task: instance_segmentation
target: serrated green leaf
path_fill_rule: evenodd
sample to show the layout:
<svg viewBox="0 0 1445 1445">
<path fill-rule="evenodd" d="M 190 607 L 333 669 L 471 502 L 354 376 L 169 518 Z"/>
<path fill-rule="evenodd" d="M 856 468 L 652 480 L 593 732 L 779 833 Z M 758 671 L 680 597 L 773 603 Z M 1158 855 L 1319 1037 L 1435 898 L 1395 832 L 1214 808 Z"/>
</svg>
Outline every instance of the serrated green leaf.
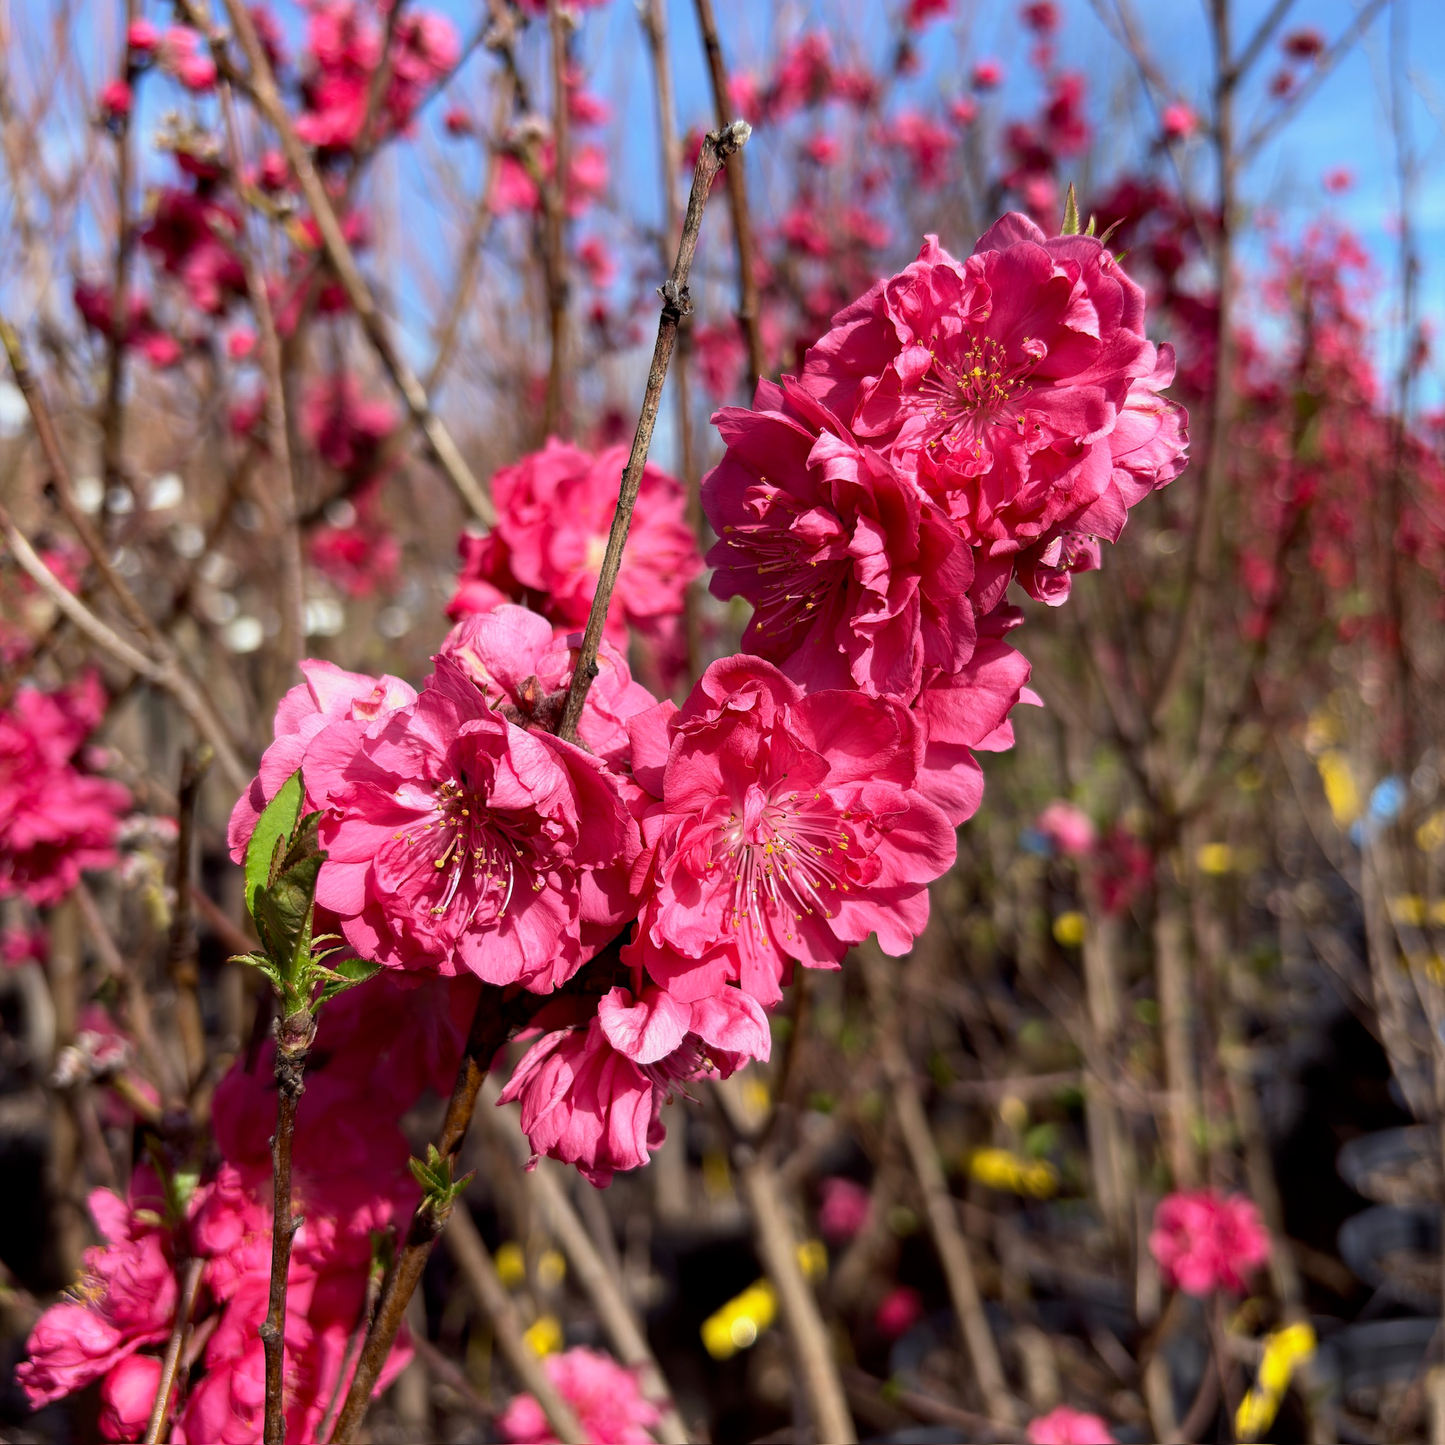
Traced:
<svg viewBox="0 0 1445 1445">
<path fill-rule="evenodd" d="M 282 786 L 261 814 L 247 848 L 245 862 L 245 888 L 248 910 L 256 918 L 256 900 L 259 893 L 267 888 L 281 869 L 281 864 L 299 821 L 304 794 L 302 775 L 299 768 Z"/>
<path fill-rule="evenodd" d="M 253 953 L 232 956 L 229 961 L 233 963 L 238 963 L 255 968 L 266 976 L 278 990 L 282 987 L 282 980 L 277 970 L 268 958 L 261 954 Z"/>
<path fill-rule="evenodd" d="M 368 980 L 381 970 L 379 964 L 351 957 L 334 965 L 313 965 L 314 977 L 325 981 L 316 1001 L 318 1005 L 346 990 Z M 313 950 L 313 962 L 316 956 Z"/>
<path fill-rule="evenodd" d="M 1076 235 L 1080 233 L 1080 221 L 1074 185 L 1070 183 L 1067 191 L 1063 221 L 1061 228 L 1061 235 Z"/>
<path fill-rule="evenodd" d="M 310 953 L 312 908 L 317 878 L 324 859 L 320 853 L 312 853 L 285 870 L 265 889 L 258 892 L 256 900 L 255 921 L 270 960 L 288 981 L 296 980 L 298 966 Z"/>
</svg>

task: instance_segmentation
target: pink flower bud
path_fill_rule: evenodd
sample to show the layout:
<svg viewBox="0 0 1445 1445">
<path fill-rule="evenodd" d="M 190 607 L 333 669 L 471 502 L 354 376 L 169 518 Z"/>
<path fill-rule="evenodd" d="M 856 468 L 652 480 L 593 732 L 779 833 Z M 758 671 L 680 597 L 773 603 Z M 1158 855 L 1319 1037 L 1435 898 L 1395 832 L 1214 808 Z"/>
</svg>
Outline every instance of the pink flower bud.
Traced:
<svg viewBox="0 0 1445 1445">
<path fill-rule="evenodd" d="M 101 89 L 99 97 L 99 108 L 104 119 L 123 119 L 129 116 L 132 108 L 133 100 L 132 87 L 123 79 L 113 79 Z"/>
</svg>

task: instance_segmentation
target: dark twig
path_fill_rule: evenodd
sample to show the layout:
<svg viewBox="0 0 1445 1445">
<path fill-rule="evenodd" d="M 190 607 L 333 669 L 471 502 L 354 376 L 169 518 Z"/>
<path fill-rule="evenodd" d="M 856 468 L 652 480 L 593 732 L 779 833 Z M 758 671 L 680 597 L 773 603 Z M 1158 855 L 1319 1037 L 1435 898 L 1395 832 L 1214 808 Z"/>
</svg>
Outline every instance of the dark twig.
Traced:
<svg viewBox="0 0 1445 1445">
<path fill-rule="evenodd" d="M 587 692 L 597 672 L 596 659 L 659 409 L 660 398 L 681 320 L 690 308 L 687 283 L 698 240 L 704 208 L 714 179 L 720 167 L 746 143 L 751 129 L 744 121 L 736 121 L 705 138 L 696 166 L 673 273 L 660 289 L 663 305 L 645 395 L 629 458 L 620 483 L 619 497 L 582 644 L 565 701 L 559 735 L 569 741 L 575 740 Z"/>
<path fill-rule="evenodd" d="M 744 164 L 740 159 L 727 167 L 730 205 L 733 219 L 738 273 L 739 301 L 737 315 L 747 342 L 749 361 L 749 393 L 765 369 L 753 248 L 753 241 Z M 707 56 L 718 126 L 725 127 L 731 104 L 727 71 L 720 44 L 712 0 L 696 0 L 696 12 Z"/>
<path fill-rule="evenodd" d="M 374 1387 L 392 1347 L 410 1299 L 437 1239 L 446 1227 L 450 1209 L 434 1209 L 425 1197 L 413 1215 L 407 1236 L 386 1279 L 378 1309 L 331 1440 L 338 1443 L 352 1440 L 364 1417 Z M 508 1000 L 499 989 L 488 986 L 482 990 L 437 1145 L 440 1155 L 454 1159 L 467 1132 L 479 1093 L 495 1054 L 542 1007 L 544 997 L 523 992 Z"/>
<path fill-rule="evenodd" d="M 191 910 L 191 868 L 197 795 L 211 760 L 210 749 L 199 751 L 187 747 L 182 753 L 177 812 L 178 827 L 175 869 L 175 902 L 169 945 L 170 977 L 176 989 L 176 1021 L 181 1040 L 188 1089 L 202 1076 L 206 1061 L 206 1039 L 197 994 L 198 983 L 197 950 Z"/>
<path fill-rule="evenodd" d="M 172 1401 L 181 1355 L 201 1277 L 203 1262 L 199 1257 L 188 1261 L 183 1279 L 174 1327 L 168 1343 L 155 1399 L 145 1435 L 146 1445 L 153 1445 L 165 1438 L 166 1422 Z"/>
<path fill-rule="evenodd" d="M 570 144 L 567 84 L 567 39 L 569 22 L 558 0 L 547 0 L 547 16 L 550 39 L 553 112 L 553 163 L 551 180 L 542 187 L 545 215 L 542 253 L 545 273 L 550 337 L 550 358 L 543 421 L 543 434 L 570 433 L 570 426 L 564 417 L 567 367 L 569 286 L 566 251 L 566 206 L 570 161 Z"/>
<path fill-rule="evenodd" d="M 316 1030 L 315 1016 L 304 1007 L 285 1018 L 278 1027 L 275 1072 L 278 1088 L 277 1124 L 271 1147 L 274 1189 L 271 1273 L 268 1312 L 260 1331 L 265 1353 L 265 1445 L 282 1445 L 285 1435 L 284 1400 L 284 1342 L 289 1264 L 294 1236 L 303 1221 L 292 1214 L 292 1153 L 297 1107 L 304 1088 L 304 1068 Z"/>
</svg>

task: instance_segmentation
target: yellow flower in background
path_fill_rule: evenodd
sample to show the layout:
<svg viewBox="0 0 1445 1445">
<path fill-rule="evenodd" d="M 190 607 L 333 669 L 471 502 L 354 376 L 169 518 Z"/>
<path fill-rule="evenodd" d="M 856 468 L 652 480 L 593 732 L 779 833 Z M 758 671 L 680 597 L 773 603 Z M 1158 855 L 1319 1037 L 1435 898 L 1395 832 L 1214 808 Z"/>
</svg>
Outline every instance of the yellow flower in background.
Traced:
<svg viewBox="0 0 1445 1445">
<path fill-rule="evenodd" d="M 1388 900 L 1388 909 L 1393 920 L 1397 923 L 1418 927 L 1424 925 L 1426 918 L 1426 908 L 1424 899 L 1418 895 L 1398 895 Z"/>
<path fill-rule="evenodd" d="M 798 1261 L 804 1275 L 808 1280 L 817 1282 L 827 1274 L 828 1258 L 826 1247 L 821 1240 L 811 1239 L 800 1244 L 797 1251 Z"/>
<path fill-rule="evenodd" d="M 1050 1197 L 1057 1192 L 1059 1181 L 1058 1171 L 1047 1160 L 1028 1160 L 1006 1149 L 989 1147 L 974 1151 L 969 1162 L 969 1172 L 974 1179 L 990 1188 L 1041 1199 Z"/>
<path fill-rule="evenodd" d="M 1445 809 L 1437 811 L 1417 828 L 1415 835 L 1417 845 L 1422 852 L 1433 852 L 1445 843 Z"/>
<path fill-rule="evenodd" d="M 1256 1441 L 1268 1430 L 1275 1418 L 1296 1368 L 1315 1353 L 1316 1337 L 1313 1329 L 1308 1323 L 1298 1323 L 1266 1335 L 1256 1383 L 1242 1400 L 1237 1412 L 1235 1426 L 1239 1441 Z"/>
<path fill-rule="evenodd" d="M 513 1289 L 522 1285 L 526 1278 L 525 1256 L 521 1245 L 513 1240 L 502 1244 L 495 1253 L 494 1262 L 499 1279 L 506 1288 Z"/>
<path fill-rule="evenodd" d="M 1055 918 L 1052 928 L 1054 938 L 1061 946 L 1073 948 L 1081 946 L 1086 934 L 1086 920 L 1082 913 L 1070 910 Z"/>
<path fill-rule="evenodd" d="M 776 1294 L 769 1280 L 759 1280 L 720 1308 L 703 1323 L 700 1334 L 706 1350 L 713 1359 L 721 1361 L 753 1345 L 757 1339 L 775 1321 L 777 1310 Z"/>
<path fill-rule="evenodd" d="M 554 1288 L 561 1284 L 566 1274 L 566 1261 L 558 1250 L 550 1248 L 543 1251 L 538 1260 L 537 1269 L 537 1281 L 544 1288 Z"/>
<path fill-rule="evenodd" d="M 1217 876 L 1229 873 L 1235 867 L 1235 857 L 1233 849 L 1227 843 L 1215 842 L 1202 845 L 1196 855 L 1196 863 L 1200 870 L 1207 875 Z"/>
<path fill-rule="evenodd" d="M 1320 754 L 1316 764 L 1334 820 L 1343 829 L 1358 819 L 1362 808 L 1359 790 L 1346 755 L 1338 750 L 1330 750 Z"/>
<path fill-rule="evenodd" d="M 525 1332 L 524 1339 L 538 1356 L 544 1357 L 560 1350 L 564 1342 L 564 1335 L 559 1321 L 553 1316 L 549 1314 L 540 1316 Z"/>
</svg>

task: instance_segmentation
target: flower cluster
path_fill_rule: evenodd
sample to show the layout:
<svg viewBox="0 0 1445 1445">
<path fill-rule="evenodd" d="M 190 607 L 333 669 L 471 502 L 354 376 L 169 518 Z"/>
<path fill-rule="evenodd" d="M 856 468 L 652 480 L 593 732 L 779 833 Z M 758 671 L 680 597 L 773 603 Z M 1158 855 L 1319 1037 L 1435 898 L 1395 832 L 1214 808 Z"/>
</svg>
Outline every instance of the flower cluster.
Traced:
<svg viewBox="0 0 1445 1445">
<path fill-rule="evenodd" d="M 1245 1291 L 1249 1275 L 1269 1258 L 1270 1241 L 1256 1205 L 1244 1195 L 1223 1196 L 1212 1190 L 1172 1193 L 1159 1204 L 1148 1244 L 1166 1282 L 1190 1295 L 1205 1296 L 1219 1290 Z"/>
<path fill-rule="evenodd" d="M 621 1367 L 604 1354 L 584 1348 L 576 1348 L 547 1357 L 543 1365 L 553 1386 L 573 1410 L 588 1439 L 620 1445 L 649 1445 L 654 1438 L 648 1430 L 659 1423 L 659 1413 L 641 1392 L 635 1372 Z M 531 1394 L 515 1395 L 496 1423 L 503 1439 L 518 1445 L 555 1445 L 556 1439 L 539 1404 Z"/>
<path fill-rule="evenodd" d="M 101 721 L 107 704 L 104 689 L 96 673 L 88 671 L 66 689 L 50 693 L 23 687 L 0 717 L 0 897 L 20 895 L 34 904 L 55 903 L 78 883 L 82 870 L 106 868 L 116 862 L 115 844 L 121 816 L 130 806 L 130 793 L 121 784 L 84 772 L 75 765 L 86 739 Z"/>
<path fill-rule="evenodd" d="M 126 1200 L 104 1189 L 92 1193 L 89 1207 L 103 1244 L 86 1252 L 83 1274 L 67 1299 L 47 1310 L 33 1330 L 17 1378 L 34 1409 L 100 1379 L 101 1434 L 112 1441 L 141 1438 L 156 1394 L 165 1346 L 174 1331 L 184 1262 L 201 1260 L 200 1284 L 190 1321 L 202 1346 L 176 1383 L 171 1440 L 244 1444 L 261 1439 L 265 1362 L 259 1329 L 267 1309 L 272 1238 L 269 1136 L 276 1111 L 269 1044 L 252 1064 L 239 1060 L 215 1089 L 212 1126 L 221 1161 L 194 1184 L 184 1168 L 163 1179 L 149 1164 L 135 1170 Z M 477 992 L 477 985 L 380 981 L 333 1001 L 323 1013 L 297 1121 L 296 1211 L 303 1216 L 289 1270 L 285 1392 L 288 1439 L 316 1440 L 326 1406 L 345 1387 L 355 1363 L 346 1348 L 361 1314 L 373 1236 L 407 1218 L 418 1192 L 405 1167 L 410 1148 L 397 1122 L 425 1090 L 446 1090 L 455 1071 Z M 411 1356 L 403 1333 L 380 1378 L 383 1389 Z"/>
</svg>

